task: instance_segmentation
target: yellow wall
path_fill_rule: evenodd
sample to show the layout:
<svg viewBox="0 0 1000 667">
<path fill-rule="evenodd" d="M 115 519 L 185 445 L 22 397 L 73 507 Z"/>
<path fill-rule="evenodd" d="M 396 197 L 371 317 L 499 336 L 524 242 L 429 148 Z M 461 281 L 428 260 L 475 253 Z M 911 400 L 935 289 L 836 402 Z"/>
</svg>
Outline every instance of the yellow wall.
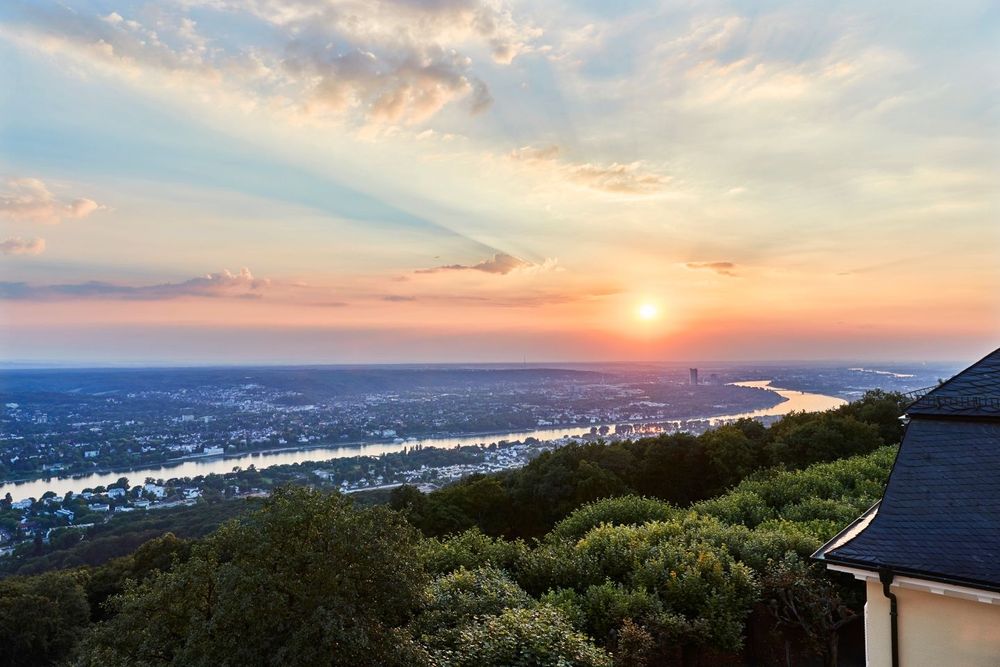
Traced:
<svg viewBox="0 0 1000 667">
<path fill-rule="evenodd" d="M 900 667 L 1000 667 L 1000 605 L 955 598 L 893 586 L 892 590 L 898 597 Z M 867 585 L 867 601 L 865 610 L 867 667 L 891 667 L 889 600 L 884 597 L 881 583 L 869 581 Z"/>
</svg>

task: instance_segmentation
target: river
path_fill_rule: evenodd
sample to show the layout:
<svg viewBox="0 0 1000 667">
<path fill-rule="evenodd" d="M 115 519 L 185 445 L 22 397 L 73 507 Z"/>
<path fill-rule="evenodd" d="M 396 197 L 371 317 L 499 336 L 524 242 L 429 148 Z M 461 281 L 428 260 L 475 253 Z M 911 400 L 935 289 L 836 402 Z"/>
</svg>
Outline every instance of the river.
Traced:
<svg viewBox="0 0 1000 667">
<path fill-rule="evenodd" d="M 405 448 L 420 445 L 426 447 L 453 447 L 457 445 L 474 445 L 486 442 L 521 440 L 532 437 L 542 441 L 589 433 L 591 426 L 554 428 L 486 435 L 476 435 L 410 440 L 400 443 L 358 443 L 310 448 L 248 453 L 232 456 L 188 459 L 180 462 L 128 470 L 89 473 L 76 476 L 50 478 L 0 484 L 0 497 L 9 491 L 15 500 L 31 497 L 39 498 L 47 491 L 52 491 L 61 496 L 70 491 L 77 493 L 86 488 L 108 485 L 123 476 L 128 477 L 133 484 L 140 483 L 147 478 L 179 478 L 229 472 L 235 467 L 246 467 L 252 464 L 258 468 L 363 455 L 372 456 L 401 451 Z M 764 388 L 775 392 L 786 399 L 772 407 L 753 411 L 708 417 L 696 417 L 689 420 L 704 419 L 714 423 L 744 417 L 778 416 L 793 411 L 813 412 L 833 408 L 846 403 L 843 399 L 827 395 L 781 389 L 771 386 L 769 380 L 732 383 L 741 386 Z"/>
</svg>

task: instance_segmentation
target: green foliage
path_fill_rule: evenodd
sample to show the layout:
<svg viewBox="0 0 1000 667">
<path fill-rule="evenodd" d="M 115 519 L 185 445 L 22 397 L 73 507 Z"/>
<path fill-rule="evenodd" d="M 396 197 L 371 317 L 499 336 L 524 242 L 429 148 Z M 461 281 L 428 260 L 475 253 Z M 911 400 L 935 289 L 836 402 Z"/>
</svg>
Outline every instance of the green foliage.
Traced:
<svg viewBox="0 0 1000 667">
<path fill-rule="evenodd" d="M 476 617 L 501 613 L 506 609 L 534 607 L 535 601 L 501 570 L 491 567 L 468 570 L 463 567 L 432 582 L 427 589 L 422 611 L 414 623 L 414 631 L 425 643 L 438 647 L 454 646 L 458 628 L 474 621 Z"/>
<path fill-rule="evenodd" d="M 699 513 L 714 516 L 727 523 L 755 527 L 765 525 L 783 530 L 793 523 L 803 532 L 812 535 L 818 540 L 828 539 L 880 498 L 896 455 L 897 447 L 883 447 L 869 454 L 818 465 L 799 471 L 771 471 L 746 480 L 727 493 L 712 499 L 697 503 L 691 507 Z"/>
<path fill-rule="evenodd" d="M 881 389 L 867 391 L 862 398 L 844 405 L 837 409 L 838 414 L 853 417 L 859 421 L 877 426 L 882 441 L 887 444 L 898 444 L 902 439 L 904 427 L 900 419 L 910 401 L 898 392 L 888 392 Z"/>
<path fill-rule="evenodd" d="M 775 632 L 791 632 L 832 665 L 839 629 L 855 617 L 858 602 L 852 590 L 804 561 L 808 554 L 880 497 L 896 448 L 876 445 L 899 438 L 899 396 L 874 391 L 858 402 L 827 413 L 790 415 L 769 430 L 747 419 L 697 437 L 681 434 L 621 443 L 575 445 L 545 453 L 522 470 L 495 476 L 478 476 L 429 495 L 405 486 L 386 494 L 391 506 L 360 509 L 347 498 L 300 489 L 280 489 L 252 515 L 243 503 L 201 504 L 193 509 L 126 516 L 87 532 L 56 530 L 35 556 L 6 559 L 8 570 L 39 571 L 52 567 L 92 564 L 82 570 L 0 580 L 0 664 L 58 664 L 74 658 L 82 665 L 302 664 L 307 665 L 611 665 L 642 667 L 681 659 L 692 665 L 705 650 L 732 654 L 740 649 L 750 609 L 771 610 Z M 240 516 L 202 538 L 227 517 Z M 410 524 L 438 537 L 422 537 Z"/>
<path fill-rule="evenodd" d="M 871 452 L 883 444 L 877 425 L 862 422 L 854 417 L 830 413 L 818 413 L 818 415 L 796 414 L 787 416 L 772 427 L 772 441 L 766 449 L 772 462 L 794 468 L 802 468 L 814 463 Z"/>
<path fill-rule="evenodd" d="M 643 588 L 627 588 L 621 584 L 607 581 L 599 585 L 591 585 L 581 592 L 571 589 L 562 589 L 551 591 L 542 596 L 541 601 L 561 609 L 566 616 L 579 628 L 603 642 L 613 642 L 614 636 L 626 621 L 638 620 L 646 624 L 655 624 L 662 613 L 662 604 L 656 595 Z"/>
<path fill-rule="evenodd" d="M 477 527 L 444 539 L 430 538 L 422 543 L 424 562 L 431 573 L 441 574 L 451 572 L 460 568 L 474 569 L 481 566 L 490 566 L 511 571 L 516 571 L 529 552 L 529 548 L 523 540 L 510 541 L 485 535 Z"/>
<path fill-rule="evenodd" d="M 597 647 L 583 634 L 575 630 L 558 610 L 548 605 L 539 605 L 532 608 L 507 609 L 496 615 L 486 616 L 477 622 L 468 625 L 460 631 L 454 649 L 443 651 L 435 655 L 437 664 L 449 667 L 611 667 L 612 662 L 609 654 Z"/>
<path fill-rule="evenodd" d="M 30 667 L 59 664 L 69 656 L 89 621 L 89 608 L 85 592 L 87 574 L 79 572 L 51 573 L 29 578 L 18 577 L 0 581 L 0 665 L 15 667 Z"/>
<path fill-rule="evenodd" d="M 70 529 L 54 532 L 52 536 L 61 535 L 47 545 L 40 554 L 0 559 L 0 577 L 11 574 L 33 574 L 52 570 L 83 566 L 96 566 L 132 553 L 145 542 L 169 533 L 182 538 L 200 538 L 210 533 L 223 523 L 259 507 L 260 501 L 253 499 L 211 504 L 199 503 L 195 506 L 116 515 L 107 524 L 99 524 L 87 529 Z"/>
<path fill-rule="evenodd" d="M 425 577 L 418 558 L 416 533 L 396 514 L 383 508 L 354 511 L 346 498 L 300 489 L 281 489 L 259 511 L 241 522 L 230 522 L 192 549 L 190 557 L 167 572 L 158 572 L 142 583 L 127 582 L 124 593 L 109 601 L 116 615 L 95 627 L 84 648 L 84 665 L 195 665 L 240 664 L 408 665 L 420 663 L 422 653 L 403 630 L 420 603 Z"/>
<path fill-rule="evenodd" d="M 671 519 L 678 511 L 669 504 L 655 499 L 636 496 L 624 496 L 596 501 L 582 506 L 558 523 L 548 535 L 548 539 L 579 539 L 591 529 L 603 524 L 622 525 L 637 525 L 651 521 Z"/>
<path fill-rule="evenodd" d="M 733 650 L 741 645 L 743 622 L 759 592 L 753 571 L 731 553 L 729 543 L 740 537 L 749 544 L 751 532 L 745 528 L 731 536 L 718 521 L 690 514 L 683 517 L 634 525 L 601 524 L 576 541 L 551 541 L 536 548 L 522 575 L 530 589 L 556 589 L 548 598 L 598 638 L 608 640 L 609 633 L 628 618 L 644 624 L 656 637 L 659 644 L 710 646 Z"/>
<path fill-rule="evenodd" d="M 90 606 L 92 620 L 99 621 L 109 617 L 104 603 L 111 597 L 123 593 L 128 581 L 143 581 L 158 573 L 170 570 L 176 563 L 186 561 L 191 553 L 191 542 L 179 539 L 172 532 L 151 540 L 141 546 L 131 555 L 115 559 L 100 567 L 92 569 L 86 587 L 87 596 Z"/>
<path fill-rule="evenodd" d="M 898 393 L 868 392 L 861 400 L 827 412 L 789 414 L 769 428 L 747 419 L 695 436 L 682 433 L 622 442 L 574 444 L 543 453 L 522 469 L 491 477 L 476 476 L 425 496 L 403 488 L 393 495 L 393 507 L 407 511 L 411 522 L 428 535 L 445 535 L 476 526 L 488 534 L 512 537 L 540 537 L 581 505 L 602 499 L 627 495 L 640 495 L 682 506 L 717 496 L 759 470 L 772 466 L 794 469 L 874 451 L 885 443 L 898 443 L 902 433 L 898 418 L 904 401 Z"/>
<path fill-rule="evenodd" d="M 822 656 L 825 664 L 831 667 L 838 665 L 838 634 L 842 627 L 859 619 L 861 615 L 849 606 L 850 601 L 858 608 L 860 600 L 847 600 L 851 595 L 829 578 L 819 565 L 810 565 L 790 554 L 779 560 L 770 563 L 763 581 L 764 597 L 779 624 L 801 631 L 813 652 Z"/>
</svg>

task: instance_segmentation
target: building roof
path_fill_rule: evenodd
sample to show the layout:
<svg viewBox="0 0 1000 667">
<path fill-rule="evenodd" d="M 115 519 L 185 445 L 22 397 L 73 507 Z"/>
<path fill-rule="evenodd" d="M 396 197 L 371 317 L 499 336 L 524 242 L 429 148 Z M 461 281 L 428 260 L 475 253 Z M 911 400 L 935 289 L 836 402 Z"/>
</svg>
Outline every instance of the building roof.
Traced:
<svg viewBox="0 0 1000 667">
<path fill-rule="evenodd" d="M 889 568 L 895 573 L 1000 592 L 1000 404 L 1000 350 L 992 354 L 917 401 L 907 413 L 914 418 L 909 422 L 882 500 L 813 555 L 822 561 L 872 570 Z M 981 399 L 978 405 L 970 401 L 962 404 L 957 400 L 976 395 Z M 996 408 L 984 399 L 996 400 Z"/>
<path fill-rule="evenodd" d="M 921 397 L 908 407 L 907 414 L 912 417 L 939 416 L 1000 417 L 1000 348 Z"/>
</svg>

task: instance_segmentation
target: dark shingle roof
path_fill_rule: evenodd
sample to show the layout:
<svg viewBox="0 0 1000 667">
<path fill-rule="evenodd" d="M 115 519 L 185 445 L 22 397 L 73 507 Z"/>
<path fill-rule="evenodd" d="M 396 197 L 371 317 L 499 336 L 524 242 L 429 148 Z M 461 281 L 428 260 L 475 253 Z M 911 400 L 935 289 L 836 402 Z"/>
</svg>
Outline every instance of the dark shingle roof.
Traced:
<svg viewBox="0 0 1000 667">
<path fill-rule="evenodd" d="M 907 410 L 908 415 L 919 418 L 926 415 L 945 416 L 1000 417 L 1000 350 L 997 350 L 915 401 Z"/>
<path fill-rule="evenodd" d="M 952 582 L 990 590 L 1000 590 L 1000 421 L 974 421 L 922 418 L 910 421 L 883 498 L 873 517 L 865 515 L 853 531 L 849 529 L 818 551 L 816 557 L 827 561 L 873 569 L 889 567 L 899 573 Z M 988 387 L 983 374 L 977 372 L 962 380 L 963 384 Z M 992 385 L 1000 384 L 1000 369 L 996 369 Z M 991 366 L 1000 360 L 994 352 Z"/>
</svg>

